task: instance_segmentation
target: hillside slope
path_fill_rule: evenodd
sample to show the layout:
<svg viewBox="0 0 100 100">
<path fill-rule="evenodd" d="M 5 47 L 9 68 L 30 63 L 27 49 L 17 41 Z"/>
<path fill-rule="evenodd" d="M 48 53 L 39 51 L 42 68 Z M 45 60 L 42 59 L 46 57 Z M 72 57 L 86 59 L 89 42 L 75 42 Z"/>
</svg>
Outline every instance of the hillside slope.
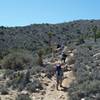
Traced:
<svg viewBox="0 0 100 100">
<path fill-rule="evenodd" d="M 77 37 L 78 37 L 82 34 L 86 35 L 87 36 L 92 34 L 91 27 L 92 29 L 93 25 L 96 25 L 100 31 L 100 20 L 77 20 L 79 21 L 67 22 L 69 23 L 53 24 L 35 24 L 23 27 L 5 27 L 1 26 L 0 29 L 0 51 L 5 50 L 7 50 L 9 48 L 20 48 L 27 49 L 33 51 L 37 50 L 37 48 L 44 47 L 48 45 L 49 41 L 48 31 L 49 32 L 53 33 L 52 34 L 52 43 L 67 43 L 68 41 L 72 41 L 73 39 L 77 39 Z"/>
</svg>

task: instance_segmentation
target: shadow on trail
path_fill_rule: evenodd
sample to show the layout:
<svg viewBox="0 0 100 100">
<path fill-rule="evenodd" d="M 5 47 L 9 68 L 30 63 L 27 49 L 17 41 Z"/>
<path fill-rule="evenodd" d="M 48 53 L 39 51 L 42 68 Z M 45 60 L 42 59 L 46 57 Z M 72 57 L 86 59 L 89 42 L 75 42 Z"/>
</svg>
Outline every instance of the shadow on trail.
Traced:
<svg viewBox="0 0 100 100">
<path fill-rule="evenodd" d="M 60 91 L 66 92 L 68 89 L 67 87 L 62 87 L 62 89 Z"/>
</svg>

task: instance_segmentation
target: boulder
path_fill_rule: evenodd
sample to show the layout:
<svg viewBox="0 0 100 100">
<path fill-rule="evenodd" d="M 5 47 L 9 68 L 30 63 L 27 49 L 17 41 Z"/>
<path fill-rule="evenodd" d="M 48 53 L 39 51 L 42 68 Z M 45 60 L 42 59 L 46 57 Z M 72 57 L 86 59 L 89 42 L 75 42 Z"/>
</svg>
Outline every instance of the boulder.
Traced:
<svg viewBox="0 0 100 100">
<path fill-rule="evenodd" d="M 30 91 L 31 92 L 38 92 L 43 89 L 43 87 L 39 80 L 35 80 L 32 82 L 27 84 L 26 86 L 26 90 Z"/>
<path fill-rule="evenodd" d="M 97 93 L 96 96 L 96 100 L 100 100 L 100 93 Z"/>
<path fill-rule="evenodd" d="M 7 88 L 6 87 L 2 87 L 1 89 L 0 87 L 0 91 L 1 95 L 8 95 L 9 93 Z"/>
<path fill-rule="evenodd" d="M 45 73 L 41 73 L 41 77 L 43 78 L 47 76 L 46 75 Z"/>
<path fill-rule="evenodd" d="M 100 59 L 100 53 L 97 53 L 92 56 L 96 58 L 96 59 Z"/>
<path fill-rule="evenodd" d="M 70 56 L 73 57 L 74 57 L 74 53 L 70 53 Z"/>
<path fill-rule="evenodd" d="M 70 65 L 71 65 L 75 63 L 75 58 L 73 57 L 69 57 L 67 61 L 67 64 Z"/>
<path fill-rule="evenodd" d="M 30 93 L 28 91 L 24 90 L 20 92 L 22 93 L 20 94 L 28 95 Z"/>
</svg>

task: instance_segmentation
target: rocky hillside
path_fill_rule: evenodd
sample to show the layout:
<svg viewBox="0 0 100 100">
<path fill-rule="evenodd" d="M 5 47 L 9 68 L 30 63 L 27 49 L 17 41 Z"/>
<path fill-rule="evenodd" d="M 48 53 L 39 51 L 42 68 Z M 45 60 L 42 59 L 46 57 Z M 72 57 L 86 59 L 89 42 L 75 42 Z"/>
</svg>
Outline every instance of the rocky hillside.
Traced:
<svg viewBox="0 0 100 100">
<path fill-rule="evenodd" d="M 67 22 L 69 23 L 53 24 L 35 24 L 27 26 L 21 27 L 5 27 L 1 26 L 0 29 L 0 53 L 3 50 L 5 50 L 9 48 L 20 48 L 27 49 L 33 51 L 34 51 L 38 48 L 47 46 L 49 42 L 49 38 L 48 33 L 51 33 L 52 35 L 52 43 L 68 43 L 68 42 L 73 40 L 74 39 L 78 39 L 76 38 L 83 34 L 87 37 L 88 36 L 90 36 L 94 33 L 91 30 L 94 24 L 95 25 L 99 28 L 97 29 L 100 30 L 100 20 L 77 20 L 79 21 Z"/>
<path fill-rule="evenodd" d="M 0 98 L 1 100 L 47 100 L 48 99 L 48 100 L 53 100 L 54 99 L 54 100 L 57 99 L 57 100 L 69 100 L 69 93 L 67 92 L 67 88 L 69 88 L 70 87 L 70 85 L 74 79 L 75 80 L 75 78 L 73 74 L 73 71 L 71 70 L 71 66 L 73 66 L 73 64 L 74 64 L 75 60 L 74 60 L 74 63 L 73 60 L 69 59 L 69 60 L 67 60 L 65 64 L 63 64 L 62 68 L 63 67 L 63 71 L 64 71 L 64 79 L 63 79 L 63 83 L 62 84 L 63 85 L 63 88 L 59 87 L 59 91 L 57 91 L 57 89 L 56 89 L 56 78 L 54 73 L 54 66 L 55 66 L 56 59 L 59 59 L 60 62 L 59 56 L 62 56 L 59 53 L 56 53 L 57 55 L 55 56 L 54 60 L 52 60 L 52 57 L 46 57 L 44 59 L 45 66 L 43 67 L 44 66 L 40 67 L 40 66 L 36 65 L 35 66 L 34 65 L 33 66 L 29 68 L 29 67 L 25 67 L 25 66 L 21 65 L 21 63 L 20 63 L 20 66 L 16 66 L 16 65 L 14 65 L 15 62 L 13 57 L 13 61 L 10 59 L 9 61 L 7 61 L 9 58 L 8 59 L 6 58 L 6 62 L 5 62 L 7 65 L 3 65 L 3 67 L 0 69 Z M 70 58 L 71 57 L 70 54 L 74 54 L 72 53 L 72 50 L 69 50 L 69 57 L 68 58 Z M 28 60 L 24 58 L 23 58 L 24 59 L 26 60 L 26 62 L 28 62 Z M 26 65 L 26 63 L 25 62 L 21 62 L 24 63 L 24 65 Z M 4 67 L 8 65 L 8 68 Z M 16 58 L 19 59 L 21 61 L 22 58 L 20 59 L 19 58 Z M 19 62 L 16 62 L 17 64 L 19 64 Z M 21 54 L 20 54 L 20 57 L 21 57 Z M 10 62 L 9 64 L 7 62 Z M 29 60 L 31 60 L 30 58 Z M 10 62 L 10 60 L 12 61 Z M 31 63 L 31 61 L 29 63 Z M 13 62 L 13 64 L 11 62 Z M 9 65 L 10 64 L 10 66 Z M 29 64 L 27 66 L 28 66 Z"/>
<path fill-rule="evenodd" d="M 98 20 L 78 20 L 80 21 L 75 21 L 67 23 L 55 24 L 39 24 L 31 25 L 23 27 L 0 27 L 0 99 L 3 100 L 58 100 L 100 100 L 100 39 L 98 39 L 95 43 L 93 38 L 89 38 L 92 37 L 93 33 L 92 29 L 94 25 L 97 26 L 98 32 L 100 28 L 100 21 Z M 55 70 L 54 68 L 56 60 L 61 60 L 61 54 L 64 49 L 67 54 L 66 62 L 62 64 L 63 69 L 64 73 L 63 84 L 62 82 L 63 88 L 59 88 L 59 91 L 56 90 L 55 85 L 56 84 L 55 80 L 55 73 L 54 75 Z M 51 54 L 51 52 L 44 54 L 42 49 L 49 47 L 49 46 L 50 38 L 53 45 L 56 41 L 56 43 L 64 43 L 64 48 L 57 48 L 57 44 L 55 49 Z M 79 36 L 83 35 L 84 39 L 80 40 Z M 37 51 L 38 57 L 34 55 L 35 51 Z M 47 51 L 51 48 L 44 50 Z M 78 43 L 76 40 L 79 39 Z M 41 61 L 42 65 L 40 66 Z M 40 49 L 40 51 L 37 50 Z"/>
<path fill-rule="evenodd" d="M 81 99 L 86 100 L 100 100 L 100 84 L 99 86 L 100 82 L 100 41 L 99 39 L 97 43 L 94 43 L 94 41 L 88 41 L 84 44 L 76 47 L 77 48 L 75 52 L 75 56 L 76 60 L 73 71 L 74 71 L 75 77 L 76 75 L 76 80 L 72 82 L 70 89 L 69 88 L 70 96 L 70 100 L 83 100 Z"/>
<path fill-rule="evenodd" d="M 43 59 L 45 66 L 41 67 L 32 63 L 33 60 L 29 52 L 24 52 L 26 51 L 19 53 L 13 53 L 13 59 L 11 54 L 10 54 L 6 57 L 4 57 L 3 61 L 4 65 L 3 66 L 0 70 L 0 96 L 1 100 L 48 100 L 73 100 L 100 100 L 100 53 L 100 41 L 98 38 L 98 40 L 95 44 L 93 40 L 88 40 L 83 44 L 76 46 L 78 45 L 74 45 L 72 48 L 72 44 L 70 44 L 67 50 L 68 50 L 68 56 L 65 64 L 63 64 L 64 77 L 62 85 L 63 85 L 63 88 L 59 88 L 59 91 L 56 90 L 55 85 L 56 84 L 55 79 L 56 81 L 54 74 L 54 67 L 56 59 L 59 59 L 60 61 L 59 57 L 61 56 L 59 52 L 58 51 L 53 61 L 51 57 L 47 56 Z M 28 66 L 32 64 L 34 64 L 30 67 Z"/>
</svg>

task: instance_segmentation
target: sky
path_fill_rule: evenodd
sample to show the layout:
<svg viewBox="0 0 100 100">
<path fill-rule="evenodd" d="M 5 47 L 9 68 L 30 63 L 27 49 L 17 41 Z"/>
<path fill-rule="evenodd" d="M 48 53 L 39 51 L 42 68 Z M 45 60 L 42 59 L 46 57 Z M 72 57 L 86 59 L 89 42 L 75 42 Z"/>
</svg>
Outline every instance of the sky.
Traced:
<svg viewBox="0 0 100 100">
<path fill-rule="evenodd" d="M 23 26 L 32 24 L 41 23 L 58 23 L 67 22 L 75 20 L 84 19 L 99 19 L 100 17 L 100 0 L 0 0 L 0 26 Z"/>
</svg>

